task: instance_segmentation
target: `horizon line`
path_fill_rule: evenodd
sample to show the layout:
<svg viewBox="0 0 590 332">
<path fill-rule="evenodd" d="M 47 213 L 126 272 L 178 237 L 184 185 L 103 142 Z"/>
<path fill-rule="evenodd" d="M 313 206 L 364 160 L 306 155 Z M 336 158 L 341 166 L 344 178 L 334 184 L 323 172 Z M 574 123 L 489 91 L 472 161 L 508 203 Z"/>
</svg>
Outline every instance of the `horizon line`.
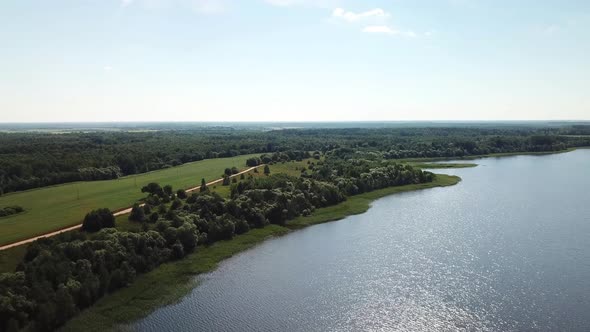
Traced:
<svg viewBox="0 0 590 332">
<path fill-rule="evenodd" d="M 0 125 L 21 124 L 114 124 L 118 123 L 125 124 L 135 124 L 176 123 L 237 123 L 401 123 L 424 122 L 452 123 L 465 122 L 473 123 L 498 122 L 585 122 L 590 122 L 590 119 L 526 119 L 506 120 L 508 119 L 492 120 L 455 119 L 453 120 L 314 120 L 310 121 L 298 120 L 259 120 L 261 121 L 254 120 L 236 121 L 214 120 L 195 121 L 191 120 L 178 121 L 160 120 L 153 120 L 135 121 L 131 120 L 119 121 L 114 120 L 112 121 L 18 121 L 6 122 L 0 121 Z"/>
</svg>

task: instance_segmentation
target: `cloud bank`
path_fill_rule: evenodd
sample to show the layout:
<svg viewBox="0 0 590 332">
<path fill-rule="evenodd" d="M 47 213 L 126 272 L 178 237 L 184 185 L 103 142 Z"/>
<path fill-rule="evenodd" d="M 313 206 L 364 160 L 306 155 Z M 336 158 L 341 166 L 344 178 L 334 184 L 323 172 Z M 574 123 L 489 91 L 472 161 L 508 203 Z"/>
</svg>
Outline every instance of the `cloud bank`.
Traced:
<svg viewBox="0 0 590 332">
<path fill-rule="evenodd" d="M 349 22 L 357 22 L 365 20 L 382 20 L 390 18 L 390 14 L 380 8 L 377 8 L 363 12 L 357 13 L 350 11 L 346 11 L 342 8 L 335 8 L 332 14 L 332 17 L 343 20 Z"/>
</svg>

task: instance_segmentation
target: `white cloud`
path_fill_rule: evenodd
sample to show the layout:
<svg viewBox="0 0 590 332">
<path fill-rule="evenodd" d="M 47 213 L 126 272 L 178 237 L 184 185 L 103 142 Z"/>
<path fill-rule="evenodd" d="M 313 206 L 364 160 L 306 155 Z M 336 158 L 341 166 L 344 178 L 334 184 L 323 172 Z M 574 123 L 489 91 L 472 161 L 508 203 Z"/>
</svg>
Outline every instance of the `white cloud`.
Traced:
<svg viewBox="0 0 590 332">
<path fill-rule="evenodd" d="M 335 8 L 332 14 L 332 17 L 343 20 L 349 22 L 356 22 L 364 20 L 384 20 L 389 18 L 390 14 L 380 8 L 376 8 L 368 11 L 357 13 L 350 11 L 346 11 L 341 8 Z"/>
<path fill-rule="evenodd" d="M 112 66 L 108 65 L 106 65 L 103 67 L 104 71 L 111 71 L 113 69 Z"/>
<path fill-rule="evenodd" d="M 410 38 L 414 38 L 418 36 L 415 32 L 411 30 L 403 31 L 398 30 L 386 25 L 373 25 L 371 26 L 367 26 L 361 30 L 363 31 L 361 32 L 376 34 L 397 35 Z"/>
<path fill-rule="evenodd" d="M 330 19 L 327 21 L 336 22 L 344 22 L 352 24 L 362 24 L 366 26 L 360 31 L 365 33 L 389 35 L 395 35 L 410 38 L 421 36 L 412 30 L 400 30 L 393 27 L 390 23 L 391 17 L 390 13 L 381 8 L 375 8 L 365 11 L 360 12 L 348 11 L 340 7 L 336 7 L 332 12 Z M 330 3 L 334 4 L 339 0 L 263 0 L 267 3 L 276 6 L 288 7 L 298 5 L 311 6 L 325 8 L 334 8 L 335 6 L 329 7 Z M 432 31 L 422 34 L 426 37 L 432 36 Z"/>
<path fill-rule="evenodd" d="M 347 11 L 341 8 L 335 8 L 332 13 L 332 20 L 337 20 L 349 23 L 363 23 L 368 24 L 361 31 L 365 33 L 389 35 L 397 35 L 410 38 L 413 38 L 418 36 L 415 32 L 410 30 L 404 31 L 393 27 L 389 22 L 392 15 L 381 8 L 377 8 L 362 12 L 357 12 Z"/>
</svg>

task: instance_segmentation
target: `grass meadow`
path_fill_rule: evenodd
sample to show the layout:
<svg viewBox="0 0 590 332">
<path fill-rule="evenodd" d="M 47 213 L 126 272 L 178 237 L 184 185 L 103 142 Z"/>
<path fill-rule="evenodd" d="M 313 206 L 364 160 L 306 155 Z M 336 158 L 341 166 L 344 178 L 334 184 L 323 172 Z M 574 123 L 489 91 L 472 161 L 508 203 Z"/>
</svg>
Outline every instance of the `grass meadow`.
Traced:
<svg viewBox="0 0 590 332">
<path fill-rule="evenodd" d="M 130 206 L 146 195 L 140 192 L 142 187 L 151 182 L 156 182 L 162 185 L 169 184 L 176 189 L 198 186 L 203 178 L 208 181 L 220 178 L 225 168 L 237 167 L 239 169 L 247 169 L 246 160 L 254 155 L 245 155 L 229 158 L 210 159 L 186 164 L 176 167 L 121 178 L 113 180 L 84 182 L 78 182 L 7 194 L 0 197 L 0 207 L 5 206 L 18 205 L 24 208 L 25 212 L 16 215 L 0 218 L 0 245 L 7 244 L 77 224 L 81 222 L 86 213 L 94 209 L 104 207 L 115 210 Z"/>
</svg>

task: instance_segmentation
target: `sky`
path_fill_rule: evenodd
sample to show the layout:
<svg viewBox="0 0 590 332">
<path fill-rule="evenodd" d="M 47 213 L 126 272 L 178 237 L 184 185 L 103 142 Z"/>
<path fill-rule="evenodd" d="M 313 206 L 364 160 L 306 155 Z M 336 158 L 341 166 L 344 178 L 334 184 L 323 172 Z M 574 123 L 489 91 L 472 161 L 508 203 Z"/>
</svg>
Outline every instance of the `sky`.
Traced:
<svg viewBox="0 0 590 332">
<path fill-rule="evenodd" d="M 177 121 L 366 121 L 429 120 L 590 120 L 590 0 L 544 0 L 316 0 L 5 0 L 0 2 L 0 122 Z"/>
</svg>

